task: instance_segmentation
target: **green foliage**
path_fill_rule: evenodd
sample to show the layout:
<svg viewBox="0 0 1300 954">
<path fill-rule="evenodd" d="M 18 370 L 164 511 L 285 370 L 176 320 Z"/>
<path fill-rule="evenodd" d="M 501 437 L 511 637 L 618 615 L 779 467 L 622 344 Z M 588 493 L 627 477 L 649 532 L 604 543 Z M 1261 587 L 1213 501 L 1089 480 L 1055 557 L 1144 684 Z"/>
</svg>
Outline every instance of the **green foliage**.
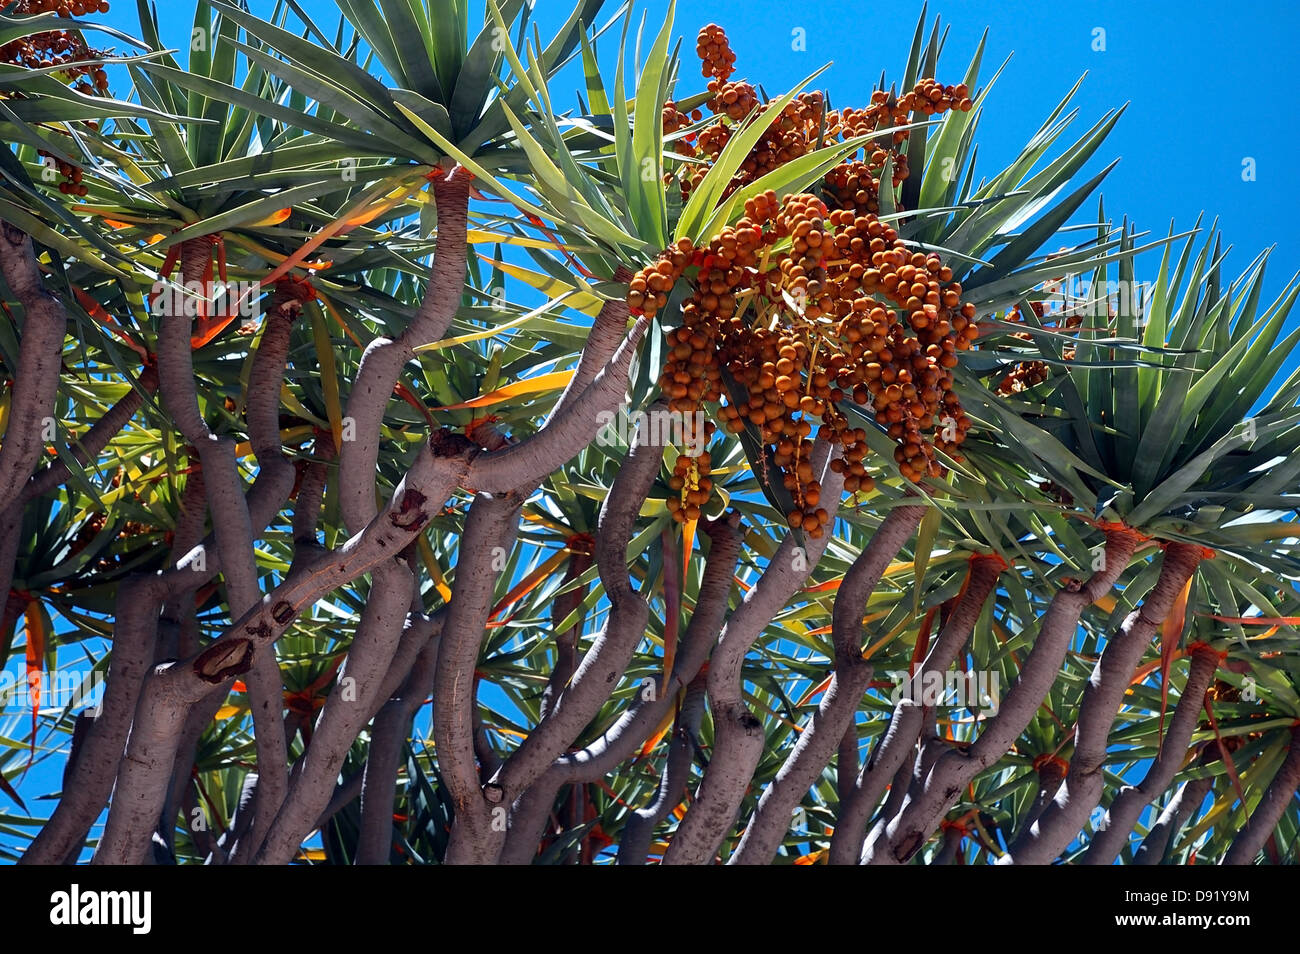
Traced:
<svg viewBox="0 0 1300 954">
<path fill-rule="evenodd" d="M 310 278 L 319 295 L 293 328 L 279 424 L 286 454 L 304 464 L 325 435 L 337 435 L 366 346 L 400 333 L 425 297 L 438 222 L 429 181 L 460 164 L 474 174 L 469 278 L 445 340 L 419 348 L 383 418 L 378 466 L 380 495 L 391 495 L 431 426 L 464 429 L 488 415 L 512 440 L 530 436 L 550 416 L 602 303 L 626 294 L 615 273 L 644 266 L 674 239 L 707 237 L 739 217 L 745 199 L 762 191 L 804 192 L 866 139 L 826 145 L 736 191 L 728 184 L 768 123 L 820 70 L 742 125 L 684 205 L 663 188 L 663 174 L 682 163 L 660 121 L 665 101 L 687 103 L 671 17 L 650 37 L 630 97 L 625 82 L 631 12 L 593 29 L 601 2 L 584 0 L 548 42 L 535 33 L 525 0 L 491 1 L 476 32 L 462 0 L 339 0 L 338 26 L 329 33 L 290 0 L 265 19 L 224 0 L 196 3 L 195 25 L 211 42 L 179 59 L 140 0 L 140 54 L 124 59 L 125 98 L 77 94 L 53 73 L 0 65 L 0 123 L 12 148 L 0 151 L 0 218 L 33 236 L 47 279 L 70 313 L 52 446 L 69 477 L 23 509 L 13 588 L 37 601 L 52 630 L 51 654 L 106 668 L 120 582 L 168 566 L 192 458 L 142 372 L 158 334 L 146 297 L 184 239 L 219 235 L 231 281 L 259 281 L 276 271 Z M 1218 737 L 1243 740 L 1231 757 L 1248 806 L 1223 762 L 1183 766 L 1179 781 L 1211 775 L 1213 805 L 1171 843 L 1170 861 L 1221 856 L 1275 770 L 1300 710 L 1294 513 L 1300 468 L 1300 369 L 1277 381 L 1300 342 L 1286 324 L 1300 287 L 1293 279 L 1274 303 L 1261 304 L 1266 254 L 1224 285 L 1220 237 L 1213 231 L 1144 243 L 1127 221 L 1072 224 L 1111 168 L 1076 183 L 1122 114 L 1110 111 L 1069 141 L 1071 90 L 1003 169 L 976 178 L 976 145 L 993 80 L 979 88 L 983 38 L 963 74 L 976 108 L 908 126 L 910 179 L 882 196 L 882 213 L 915 248 L 943 256 L 987 330 L 960 367 L 961 398 L 978 425 L 945 477 L 916 487 L 930 511 L 920 535 L 900 552 L 865 606 L 863 640 L 878 675 L 856 719 L 863 756 L 881 739 L 891 709 L 885 671 L 908 669 L 927 617 L 949 612 L 974 554 L 999 554 L 1011 567 L 980 615 L 960 665 L 1015 682 L 1048 601 L 1068 580 L 1086 577 L 1108 520 L 1217 551 L 1194 578 L 1178 647 L 1205 641 L 1226 654 L 1215 710 Z M 536 725 L 559 633 L 578 626 L 584 648 L 610 611 L 597 570 L 577 564 L 575 539 L 592 533 L 627 446 L 590 444 L 526 501 L 520 537 L 498 582 L 479 666 L 480 714 L 490 748 L 505 755 Z M 824 560 L 765 629 L 744 667 L 746 700 L 763 721 L 768 743 L 741 812 L 751 812 L 815 710 L 832 654 L 828 625 L 839 579 L 911 486 L 897 474 L 890 441 L 869 416 L 859 415 L 880 464 L 876 491 L 845 501 Z M 1123 572 L 1114 597 L 1088 608 L 1056 685 L 1014 749 L 977 778 L 951 815 L 973 819 L 965 859 L 986 862 L 1021 826 L 1038 792 L 1034 758 L 1066 747 L 1098 649 L 1156 581 L 1145 556 Z M 634 529 L 628 572 L 651 606 L 649 627 L 631 666 L 576 745 L 590 744 L 624 711 L 644 679 L 662 674 L 665 646 L 697 606 L 708 541 L 688 553 L 668 510 L 670 454 Z M 663 736 L 598 783 L 580 787 L 581 815 L 562 792 L 542 862 L 594 855 L 652 795 L 668 748 Z M 720 433 L 711 451 L 717 494 L 705 514 L 740 513 L 747 538 L 731 605 L 745 598 L 787 532 L 782 502 L 769 495 L 762 450 Z M 243 476 L 255 473 L 244 412 L 259 329 L 234 323 L 193 353 L 199 407 L 214 432 L 236 440 Z M 321 600 L 276 647 L 287 692 L 320 691 L 353 638 L 369 584 L 358 579 Z M 439 863 L 454 812 L 419 718 L 402 767 L 394 825 L 395 863 Z M 214 827 L 233 816 L 254 749 L 246 696 L 236 691 L 204 734 L 196 759 L 195 794 Z M 1181 658 L 1135 682 L 1111 737 L 1108 789 L 1160 747 L 1160 712 L 1175 702 L 1187 668 Z M 469 493 L 461 490 L 432 521 L 419 550 L 420 603 L 430 613 L 444 605 L 454 582 Z M 38 760 L 55 759 L 73 728 L 72 708 L 43 712 L 30 740 L 15 717 L 0 737 L 2 779 L 19 786 L 32 743 Z M 780 861 L 825 850 L 839 796 L 829 768 L 803 799 L 807 823 L 788 832 Z M 282 580 L 295 559 L 291 515 L 282 513 L 258 542 L 257 566 L 264 591 Z M 632 412 L 652 401 L 664 347 L 664 318 L 651 326 L 629 385 Z M 89 461 L 73 456 L 91 425 L 133 391 L 141 401 L 129 424 Z M 312 860 L 350 864 L 360 821 L 355 802 L 333 817 Z M 1133 287 L 1143 253 L 1163 256 L 1144 310 L 1110 309 L 1107 276 Z M 49 187 L 37 149 L 84 168 L 88 196 L 76 203 Z M 586 83 L 580 110 L 558 108 L 549 87 L 556 72 L 577 57 Z M 939 26 L 927 39 L 921 19 L 903 85 L 938 70 Z M 14 369 L 25 315 L 5 287 L 0 362 Z M 198 632 L 215 636 L 230 622 L 222 588 L 199 591 Z M 344 542 L 333 463 L 320 521 L 326 547 Z M 1042 383 L 1010 395 L 998 386 L 1012 368 L 1033 360 L 1049 369 Z M 977 734 L 977 713 L 951 708 L 939 720 L 945 737 L 960 744 Z M 1273 841 L 1280 859 L 1296 860 L 1300 815 L 1292 802 Z M 8 611 L 0 637 L 4 659 L 22 653 L 33 627 Z M 35 833 L 26 808 L 0 825 L 10 853 Z M 1090 277 L 1092 298 L 1062 297 L 1049 287 L 1063 275 Z M 605 32 L 620 45 L 612 78 L 600 71 L 595 44 Z M 204 853 L 186 826 L 176 827 L 176 858 L 199 863 Z M 47 21 L 0 16 L 0 44 Z M 694 753 L 697 776 L 710 755 L 714 726 L 706 714 Z M 361 770 L 369 738 L 362 733 L 343 773 Z M 555 619 L 556 601 L 577 594 L 575 610 Z M 1204 727 L 1193 738 L 1199 754 L 1217 735 Z M 1057 302 L 1040 317 L 1030 302 Z"/>
</svg>

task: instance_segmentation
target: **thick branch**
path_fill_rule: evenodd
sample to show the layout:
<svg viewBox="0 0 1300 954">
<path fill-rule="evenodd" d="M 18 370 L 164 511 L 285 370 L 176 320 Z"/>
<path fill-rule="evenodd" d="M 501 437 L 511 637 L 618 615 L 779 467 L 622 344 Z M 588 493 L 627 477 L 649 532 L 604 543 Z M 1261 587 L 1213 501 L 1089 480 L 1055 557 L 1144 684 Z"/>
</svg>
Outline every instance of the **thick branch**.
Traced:
<svg viewBox="0 0 1300 954">
<path fill-rule="evenodd" d="M 817 710 L 771 783 L 767 786 L 729 864 L 770 864 L 791 824 L 792 813 L 831 758 L 852 721 L 874 671 L 862 656 L 862 622 L 867 601 L 885 570 L 915 530 L 926 510 L 919 505 L 893 508 L 846 573 L 835 598 L 832 616 L 832 639 L 835 649 L 835 672 Z"/>
<path fill-rule="evenodd" d="M 83 436 L 68 447 L 68 453 L 77 464 L 84 466 L 96 460 L 107 445 L 127 424 L 143 404 L 142 391 L 132 387 L 97 420 Z M 64 485 L 71 477 L 69 466 L 62 457 L 36 472 L 23 488 L 19 500 L 24 502 L 34 499 Z M 151 394 L 156 390 L 158 380 L 155 368 L 147 367 L 140 372 L 139 388 Z"/>
<path fill-rule="evenodd" d="M 82 754 L 68 773 L 57 807 L 23 856 L 23 864 L 59 864 L 73 852 L 79 852 L 86 835 L 111 793 L 142 687 L 152 665 L 162 593 L 159 577 L 132 577 L 119 586 L 116 603 L 113 649 L 100 712 L 86 736 Z"/>
<path fill-rule="evenodd" d="M 383 701 L 378 692 L 399 643 L 416 581 L 406 564 L 391 558 L 373 568 L 371 585 L 363 614 L 344 665 L 319 717 L 309 746 L 292 778 L 287 796 L 258 851 L 255 864 L 282 865 L 292 860 L 301 844 L 328 803 L 348 751 L 360 731 Z"/>
<path fill-rule="evenodd" d="M 386 508 L 364 530 L 323 561 L 287 579 L 249 611 L 197 658 L 170 667 L 156 680 L 158 699 L 141 701 L 141 709 L 153 719 L 172 718 L 175 725 L 183 722 L 191 704 L 212 692 L 226 689 L 235 672 L 208 683 L 194 666 L 214 650 L 245 663 L 240 673 L 250 669 L 256 654 L 271 649 L 273 642 L 292 624 L 297 615 L 329 591 L 382 564 L 407 546 L 429 521 L 432 510 L 450 495 L 469 463 L 463 447 L 453 441 L 449 448 L 441 435 L 434 435 L 438 453 L 428 444 L 424 445 Z M 116 835 L 118 855 L 135 850 L 127 846 L 142 840 L 138 826 L 145 795 L 139 794 L 140 805 L 123 808 Z M 159 758 L 166 752 L 174 756 L 177 734 L 173 729 L 167 749 L 150 748 L 147 775 L 157 775 Z M 155 823 L 168 786 L 160 781 L 150 796 Z M 136 769 L 133 783 L 143 786 L 141 769 Z M 150 617 L 156 626 L 156 605 Z M 365 692 L 358 677 L 358 693 Z M 129 758 L 123 765 L 131 769 Z"/>
<path fill-rule="evenodd" d="M 836 791 L 839 805 L 845 805 L 853 790 L 859 767 L 859 752 L 860 740 L 855 717 L 846 728 L 838 746 L 836 756 Z"/>
<path fill-rule="evenodd" d="M 198 449 L 198 454 L 203 455 L 203 446 L 211 437 L 211 433 L 199 410 L 191 347 L 193 320 L 190 308 L 180 308 L 178 314 L 170 314 L 174 309 L 164 309 L 158 316 L 158 370 L 161 395 L 166 409 L 187 441 Z M 211 260 L 211 238 L 201 237 L 182 242 L 180 256 L 183 286 L 188 289 L 199 283 Z"/>
<path fill-rule="evenodd" d="M 805 582 L 820 559 L 829 541 L 828 535 L 817 539 L 808 538 L 802 545 L 789 533 L 780 545 L 757 582 L 746 594 L 720 636 L 710 664 L 709 689 L 711 703 L 741 703 L 743 660 L 756 639 Z M 814 472 L 821 470 L 822 499 L 838 503 L 842 490 L 842 478 L 826 466 L 829 456 L 823 446 L 821 453 L 813 452 Z"/>
<path fill-rule="evenodd" d="M 766 739 L 762 723 L 744 704 L 729 703 L 714 711 L 715 749 L 696 791 L 695 798 L 672 838 L 663 860 L 664 865 L 704 865 L 712 863 L 723 839 L 734 823 L 742 801 L 762 754 Z"/>
<path fill-rule="evenodd" d="M 9 288 L 23 308 L 24 318 L 17 365 L 10 390 L 9 416 L 0 451 L 0 511 L 7 509 L 16 499 L 38 464 L 44 445 L 45 422 L 52 421 L 57 393 L 67 319 L 64 305 L 44 287 L 31 239 L 24 233 L 6 222 L 0 221 L 0 272 Z"/>
<path fill-rule="evenodd" d="M 1253 812 L 1249 816 L 1245 825 L 1237 835 L 1223 860 L 1224 865 L 1252 865 L 1290 804 L 1300 783 L 1300 726 L 1294 726 L 1291 731 L 1292 736 L 1287 755 Z"/>
<path fill-rule="evenodd" d="M 605 301 L 595 318 L 590 332 L 579 356 L 578 364 L 571 379 L 548 418 L 552 420 L 563 414 L 594 380 L 597 374 L 611 359 L 617 351 L 626 334 L 629 312 L 625 298 L 619 297 Z M 614 276 L 614 281 L 625 285 L 633 275 L 621 266 Z"/>
<path fill-rule="evenodd" d="M 375 718 L 363 778 L 361 800 L 361 818 L 356 863 L 360 865 L 388 864 L 393 838 L 393 806 L 403 746 L 409 737 L 412 721 L 433 688 L 438 650 L 438 637 L 434 637 L 425 643 L 398 694 L 385 703 Z M 427 629 L 434 629 L 432 619 Z"/>
<path fill-rule="evenodd" d="M 510 801 L 531 784 L 569 746 L 592 720 L 618 683 L 646 631 L 649 608 L 644 598 L 631 587 L 627 563 L 627 552 L 637 516 L 658 475 L 663 461 L 662 428 L 639 428 L 624 464 L 620 469 L 601 508 L 596 541 L 596 560 L 610 608 L 605 626 L 549 712 L 523 742 L 492 780 Z M 665 410 L 658 403 L 650 413 Z"/>
<path fill-rule="evenodd" d="M 233 442 L 222 438 L 207 455 L 209 460 L 220 461 L 215 470 L 205 470 L 209 502 L 226 584 L 227 596 L 232 618 L 237 619 L 254 608 L 262 597 L 257 577 L 252 527 L 238 474 Z M 287 743 L 283 721 L 283 688 L 274 647 L 270 645 L 265 652 L 257 652 L 245 682 L 248 687 L 255 737 L 258 781 L 252 830 L 256 839 L 263 835 L 287 793 Z"/>
<path fill-rule="evenodd" d="M 462 537 L 451 600 L 439 650 L 434 692 L 434 734 L 440 773 L 454 802 L 456 815 L 446 860 L 485 864 L 499 849 L 499 839 L 491 827 L 491 805 L 482 795 L 474 745 L 476 669 L 497 579 L 506 565 L 505 556 L 516 535 L 521 501 L 511 496 L 498 498 L 478 493 L 470 507 Z"/>
<path fill-rule="evenodd" d="M 896 706 L 890 728 L 870 763 L 859 776 L 847 798 L 842 800 L 830 851 L 830 863 L 835 864 L 856 864 L 862 848 L 867 820 L 886 785 L 891 781 L 932 717 L 933 707 L 925 706 L 913 712 L 911 700 L 901 699 Z M 995 555 L 978 555 L 971 558 L 968 580 L 953 609 L 923 661 L 917 677 L 929 672 L 946 673 L 971 633 L 1003 567 L 1002 559 Z"/>
<path fill-rule="evenodd" d="M 630 708 L 594 741 L 578 751 L 561 755 L 512 807 L 506 844 L 500 859 L 503 864 L 526 864 L 534 858 L 551 805 L 563 784 L 593 782 L 630 758 L 667 716 L 682 691 L 697 677 L 713 646 L 727 610 L 734 569 L 743 543 L 738 514 L 733 513 L 702 525 L 711 543 L 694 612 L 681 638 L 673 668 L 665 687 L 663 677 L 657 677 L 654 694 L 637 693 Z"/>
<path fill-rule="evenodd" d="M 210 688 L 249 671 L 253 653 L 251 643 L 218 642 L 191 661 L 161 665 L 151 672 L 137 709 L 116 784 L 104 833 L 92 862 L 96 864 L 143 864 L 149 853 L 152 835 L 164 802 L 179 738 L 175 727 L 183 723 L 191 706 L 200 701 Z"/>
<path fill-rule="evenodd" d="M 1212 786 L 1213 777 L 1207 776 L 1200 778 L 1192 779 L 1183 784 L 1150 828 L 1134 856 L 1134 864 L 1148 866 L 1162 863 L 1177 833 L 1201 804 Z"/>
<path fill-rule="evenodd" d="M 1061 758 L 1049 757 L 1037 764 L 1038 788 L 1034 802 L 1022 820 L 1017 831 L 1017 838 L 1023 838 L 1030 829 L 1051 805 L 1065 778 L 1068 766 Z"/>
<path fill-rule="evenodd" d="M 591 384 L 562 412 L 553 416 L 541 430 L 522 442 L 484 455 L 476 462 L 474 475 L 476 489 L 493 493 L 510 492 L 521 486 L 534 486 L 549 474 L 559 469 L 592 441 L 601 428 L 603 415 L 614 412 L 625 399 L 630 366 L 648 324 L 643 319 L 633 326 L 611 359 L 596 375 Z"/>
<path fill-rule="evenodd" d="M 913 752 L 924 723 L 924 707 L 909 699 L 903 699 L 896 706 L 888 727 L 873 756 L 863 767 L 847 802 L 842 801 L 830 847 L 829 862 L 833 865 L 856 865 L 859 861 L 867 823 L 882 794 L 903 768 L 909 754 Z"/>
<path fill-rule="evenodd" d="M 261 471 L 293 472 L 283 452 L 279 432 L 280 397 L 293 322 L 309 289 L 305 284 L 286 280 L 272 293 L 259 346 L 254 356 L 250 375 L 246 413 L 251 446 Z M 247 681 L 253 716 L 258 776 L 251 833 L 237 841 L 238 854 L 248 856 L 267 832 L 288 792 L 288 741 L 283 715 L 283 685 L 274 646 L 257 653 Z M 225 502 L 211 501 L 232 616 L 237 617 L 250 610 L 261 596 L 256 577 L 252 528 L 231 450 L 228 463 L 223 467 Z M 223 543 L 223 526 L 231 542 Z"/>
<path fill-rule="evenodd" d="M 316 444 L 315 457 L 306 463 L 294 510 L 293 523 L 294 540 L 296 549 L 318 545 L 317 528 L 328 477 L 329 467 L 327 461 L 333 457 L 332 443 L 324 444 L 318 440 Z"/>
<path fill-rule="evenodd" d="M 433 261 L 424 299 L 406 329 L 396 340 L 377 338 L 366 348 L 345 411 L 351 420 L 354 439 L 344 442 L 340 455 L 340 509 L 345 524 L 353 534 L 370 521 L 375 512 L 375 482 L 382 420 L 403 366 L 415 356 L 414 347 L 440 340 L 460 307 L 465 281 L 467 252 L 468 176 L 454 173 L 449 178 L 434 180 L 433 189 L 437 212 L 437 228 Z"/>
<path fill-rule="evenodd" d="M 1202 644 L 1193 651 L 1189 673 L 1159 752 L 1142 781 L 1136 786 L 1126 786 L 1117 793 L 1081 861 L 1089 865 L 1110 865 L 1127 843 L 1133 829 L 1145 808 L 1171 785 L 1175 776 L 1186 757 L 1192 737 L 1199 723 L 1206 692 L 1219 665 L 1219 653 Z"/>
<path fill-rule="evenodd" d="M 1165 551 L 1157 583 L 1138 609 L 1126 617 L 1119 632 L 1108 641 L 1082 694 L 1076 728 L 1074 752 L 1067 775 L 1052 804 L 997 863 L 1002 864 L 1048 864 L 1072 842 L 1103 795 L 1103 771 L 1109 734 L 1138 664 L 1202 557 L 1199 547 L 1174 542 Z"/>
<path fill-rule="evenodd" d="M 715 747 L 709 767 L 705 771 L 695 799 L 674 836 L 664 863 L 705 863 L 711 860 L 734 822 L 765 743 L 762 723 L 752 715 L 743 700 L 743 661 L 754 641 L 809 576 L 828 544 L 827 536 L 808 539 L 802 547 L 788 534 L 759 578 L 725 626 L 712 656 L 708 678 L 708 693 L 716 728 Z M 814 473 L 820 475 L 823 499 L 839 504 L 843 478 L 829 469 L 830 449 L 819 441 L 813 452 Z"/>
<path fill-rule="evenodd" d="M 631 813 L 621 835 L 617 860 L 619 865 L 642 865 L 646 863 L 654 830 L 683 799 L 686 792 L 695 751 L 697 737 L 705 706 L 706 689 L 705 680 L 697 678 L 687 692 L 677 718 L 667 759 L 655 794 L 649 803 Z"/>
<path fill-rule="evenodd" d="M 1107 531 L 1103 566 L 1084 584 L 1072 584 L 1055 595 L 1040 621 L 1034 645 L 1021 670 L 1020 675 L 1000 705 L 997 715 L 986 721 L 980 735 L 968 749 L 952 749 L 943 753 L 926 773 L 914 797 L 910 793 L 897 816 L 872 831 L 864 851 L 864 862 L 889 864 L 905 862 L 920 849 L 959 794 L 975 776 L 1002 756 L 1022 733 L 1052 687 L 1085 607 L 1107 593 L 1129 562 L 1139 543 L 1138 536 L 1125 528 Z"/>
<path fill-rule="evenodd" d="M 153 662 L 159 610 L 166 602 L 195 591 L 221 571 L 221 558 L 212 534 L 202 544 L 182 556 L 172 569 L 157 575 L 130 579 L 119 587 L 116 601 L 114 651 L 102 705 L 104 710 L 86 741 L 86 757 L 77 772 L 75 787 L 65 791 L 49 820 L 22 858 L 23 863 L 54 864 L 78 849 L 111 792 L 145 675 Z M 271 522 L 291 490 L 292 471 L 277 480 L 261 473 L 246 497 L 253 526 L 263 528 Z"/>
<path fill-rule="evenodd" d="M 564 620 L 581 609 L 587 590 L 585 584 L 562 593 L 554 599 L 552 607 L 552 629 L 556 646 L 556 658 L 539 706 L 540 717 L 545 718 L 553 708 L 556 700 L 571 680 L 578 666 L 578 643 L 583 627 L 583 620 L 580 614 L 571 626 L 564 630 L 558 630 Z M 592 560 L 590 552 L 583 550 L 576 550 L 570 554 L 561 588 L 571 585 L 590 568 Z"/>
</svg>

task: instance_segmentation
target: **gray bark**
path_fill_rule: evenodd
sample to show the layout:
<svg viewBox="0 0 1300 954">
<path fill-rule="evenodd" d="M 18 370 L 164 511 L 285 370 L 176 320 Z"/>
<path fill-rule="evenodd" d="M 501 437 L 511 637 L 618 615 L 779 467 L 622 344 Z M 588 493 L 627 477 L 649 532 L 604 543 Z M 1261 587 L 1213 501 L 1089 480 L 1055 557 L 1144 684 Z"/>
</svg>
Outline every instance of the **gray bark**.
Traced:
<svg viewBox="0 0 1300 954">
<path fill-rule="evenodd" d="M 51 421 L 59 383 L 67 316 L 62 302 L 45 288 L 30 236 L 6 222 L 0 221 L 0 273 L 24 311 L 18 359 L 10 392 L 9 419 L 0 452 L 0 511 L 7 510 L 16 500 L 38 464 L 44 447 L 42 436 L 47 419 Z"/>
<path fill-rule="evenodd" d="M 965 786 L 1009 749 L 1028 724 L 1053 685 L 1084 608 L 1109 591 L 1130 560 L 1139 541 L 1132 531 L 1107 531 L 1104 568 L 1098 571 L 1085 583 L 1071 585 L 1057 593 L 1039 622 L 1037 637 L 1018 678 L 1002 702 L 997 715 L 985 722 L 982 732 L 968 749 L 950 749 L 942 755 L 919 781 L 915 795 L 909 794 L 899 812 L 884 825 L 878 825 L 869 838 L 862 857 L 866 863 L 896 864 L 908 861 L 924 844 Z"/>
<path fill-rule="evenodd" d="M 634 811 L 629 815 L 620 838 L 617 859 L 618 865 L 642 865 L 646 863 L 654 830 L 682 800 L 686 793 L 695 752 L 696 741 L 704 710 L 706 690 L 704 681 L 698 678 L 690 686 L 682 703 L 673 732 L 672 743 L 655 794 L 649 803 Z"/>
<path fill-rule="evenodd" d="M 791 824 L 792 813 L 829 762 L 854 717 L 873 674 L 873 667 L 862 658 L 862 621 L 867 601 L 885 570 L 916 529 L 926 510 L 921 505 L 892 508 L 865 548 L 846 573 L 834 601 L 832 629 L 836 670 L 813 718 L 800 734 L 792 751 L 764 791 L 729 864 L 770 864 Z"/>
<path fill-rule="evenodd" d="M 1162 863 L 1180 830 L 1200 805 L 1212 786 L 1213 778 L 1208 776 L 1189 780 L 1182 785 L 1151 827 L 1135 854 L 1134 863 L 1138 865 L 1157 865 Z"/>
<path fill-rule="evenodd" d="M 830 864 L 857 864 L 861 855 L 867 822 L 883 791 L 914 749 L 919 738 L 932 718 L 932 708 L 915 705 L 911 700 L 902 699 L 896 706 L 889 728 L 871 762 L 865 767 L 841 805 L 829 854 Z M 985 603 L 995 588 L 1003 564 L 999 557 L 975 556 L 972 561 L 967 585 L 922 662 L 920 672 L 946 672 L 970 637 Z"/>
<path fill-rule="evenodd" d="M 1169 787 L 1186 757 L 1192 736 L 1198 726 L 1206 692 L 1218 667 L 1219 657 L 1217 652 L 1202 645 L 1193 651 L 1188 675 L 1159 752 L 1141 783 L 1135 786 L 1126 786 L 1117 793 L 1081 861 L 1088 865 L 1110 865 L 1123 849 L 1143 810 L 1156 798 Z"/>
<path fill-rule="evenodd" d="M 1103 771 L 1109 734 L 1133 675 L 1147 649 L 1200 560 L 1200 548 L 1174 542 L 1166 549 L 1157 583 L 1138 609 L 1131 613 L 1105 647 L 1083 692 L 1075 732 L 1075 745 L 1069 771 L 1053 802 L 999 860 L 999 864 L 1048 864 L 1074 840 L 1101 799 L 1103 788 Z"/>
<path fill-rule="evenodd" d="M 1223 860 L 1224 865 L 1252 865 L 1293 799 L 1300 782 L 1300 725 L 1292 728 L 1292 739 L 1285 759 L 1241 831 L 1237 835 Z"/>
</svg>

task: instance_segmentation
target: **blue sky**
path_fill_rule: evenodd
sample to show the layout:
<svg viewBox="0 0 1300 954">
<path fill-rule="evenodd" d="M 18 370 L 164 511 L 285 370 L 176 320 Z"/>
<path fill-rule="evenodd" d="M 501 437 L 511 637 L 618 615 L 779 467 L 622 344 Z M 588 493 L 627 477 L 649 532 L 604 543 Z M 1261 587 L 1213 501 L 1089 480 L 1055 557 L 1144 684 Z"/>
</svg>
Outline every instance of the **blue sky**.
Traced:
<svg viewBox="0 0 1300 954">
<path fill-rule="evenodd" d="M 1224 277 L 1233 278 L 1263 247 L 1276 246 L 1265 284 L 1265 301 L 1271 300 L 1300 265 L 1300 240 L 1292 230 L 1294 166 L 1300 135 L 1280 107 L 1300 10 L 1285 2 L 1252 3 L 1246 13 L 1212 3 L 1163 0 L 1044 3 L 1039 0 L 950 0 L 929 7 L 951 27 L 937 79 L 958 82 L 986 26 L 989 30 L 981 86 L 1006 58 L 1011 58 L 988 99 L 981 124 L 979 173 L 990 174 L 1009 160 L 1081 75 L 1088 73 L 1072 104 L 1079 110 L 1078 133 L 1109 109 L 1130 104 L 1116 129 L 1078 182 L 1118 157 L 1122 160 L 1101 187 L 1107 211 L 1159 236 L 1174 222 L 1179 231 L 1191 227 L 1202 209 L 1218 221 L 1231 252 Z M 784 91 L 827 62 L 835 64 L 818 82 L 837 104 L 863 104 L 883 69 L 891 82 L 900 79 L 920 3 L 878 5 L 762 0 L 705 3 L 685 0 L 676 6 L 676 33 L 684 38 L 684 91 L 701 87 L 692 49 L 695 32 L 708 21 L 724 26 L 738 55 L 737 76 L 761 83 L 771 96 Z M 183 46 L 193 15 L 192 3 L 172 1 L 159 9 L 162 36 L 173 46 Z M 20 789 L 26 797 L 56 786 L 60 759 L 38 767 Z M 114 0 L 111 12 L 101 19 L 130 34 L 137 33 L 135 3 Z M 544 35 L 568 13 L 572 4 L 539 0 L 536 18 Z M 325 27 L 337 19 L 332 0 L 303 0 L 304 8 Z M 652 31 L 664 20 L 668 0 L 637 3 Z M 581 84 L 580 75 L 570 70 L 554 87 L 558 103 Z M 612 69 L 618 33 L 612 31 L 598 46 L 603 66 Z M 26 737 L 11 709 L 3 729 Z M 272 0 L 249 0 L 254 12 L 270 15 Z M 1155 262 L 1138 279 L 1153 280 Z M 1087 216 L 1095 212 L 1095 200 L 1085 205 Z M 799 37 L 806 49 L 791 48 Z"/>
</svg>

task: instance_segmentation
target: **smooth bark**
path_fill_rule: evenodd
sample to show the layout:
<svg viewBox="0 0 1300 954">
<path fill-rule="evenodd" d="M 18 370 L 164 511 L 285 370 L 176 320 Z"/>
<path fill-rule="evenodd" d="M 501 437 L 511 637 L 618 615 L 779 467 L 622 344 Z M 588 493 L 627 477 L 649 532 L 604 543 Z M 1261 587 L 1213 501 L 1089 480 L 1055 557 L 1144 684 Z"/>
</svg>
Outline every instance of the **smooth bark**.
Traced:
<svg viewBox="0 0 1300 954">
<path fill-rule="evenodd" d="M 1081 861 L 1088 865 L 1110 865 L 1124 848 L 1139 818 L 1148 805 L 1169 787 L 1185 759 L 1194 733 L 1199 723 L 1206 692 L 1218 668 L 1219 654 L 1203 644 L 1192 651 L 1189 673 L 1158 754 L 1141 782 L 1135 786 L 1126 785 L 1117 793 Z"/>
<path fill-rule="evenodd" d="M 1200 547 L 1173 542 L 1166 548 L 1156 584 L 1138 608 L 1127 616 L 1118 632 L 1107 642 L 1084 689 L 1075 730 L 1075 745 L 1067 775 L 1053 802 L 997 862 L 1001 864 L 1047 864 L 1057 857 L 1077 836 L 1103 795 L 1103 768 L 1109 734 L 1138 664 L 1200 561 Z"/>
</svg>

